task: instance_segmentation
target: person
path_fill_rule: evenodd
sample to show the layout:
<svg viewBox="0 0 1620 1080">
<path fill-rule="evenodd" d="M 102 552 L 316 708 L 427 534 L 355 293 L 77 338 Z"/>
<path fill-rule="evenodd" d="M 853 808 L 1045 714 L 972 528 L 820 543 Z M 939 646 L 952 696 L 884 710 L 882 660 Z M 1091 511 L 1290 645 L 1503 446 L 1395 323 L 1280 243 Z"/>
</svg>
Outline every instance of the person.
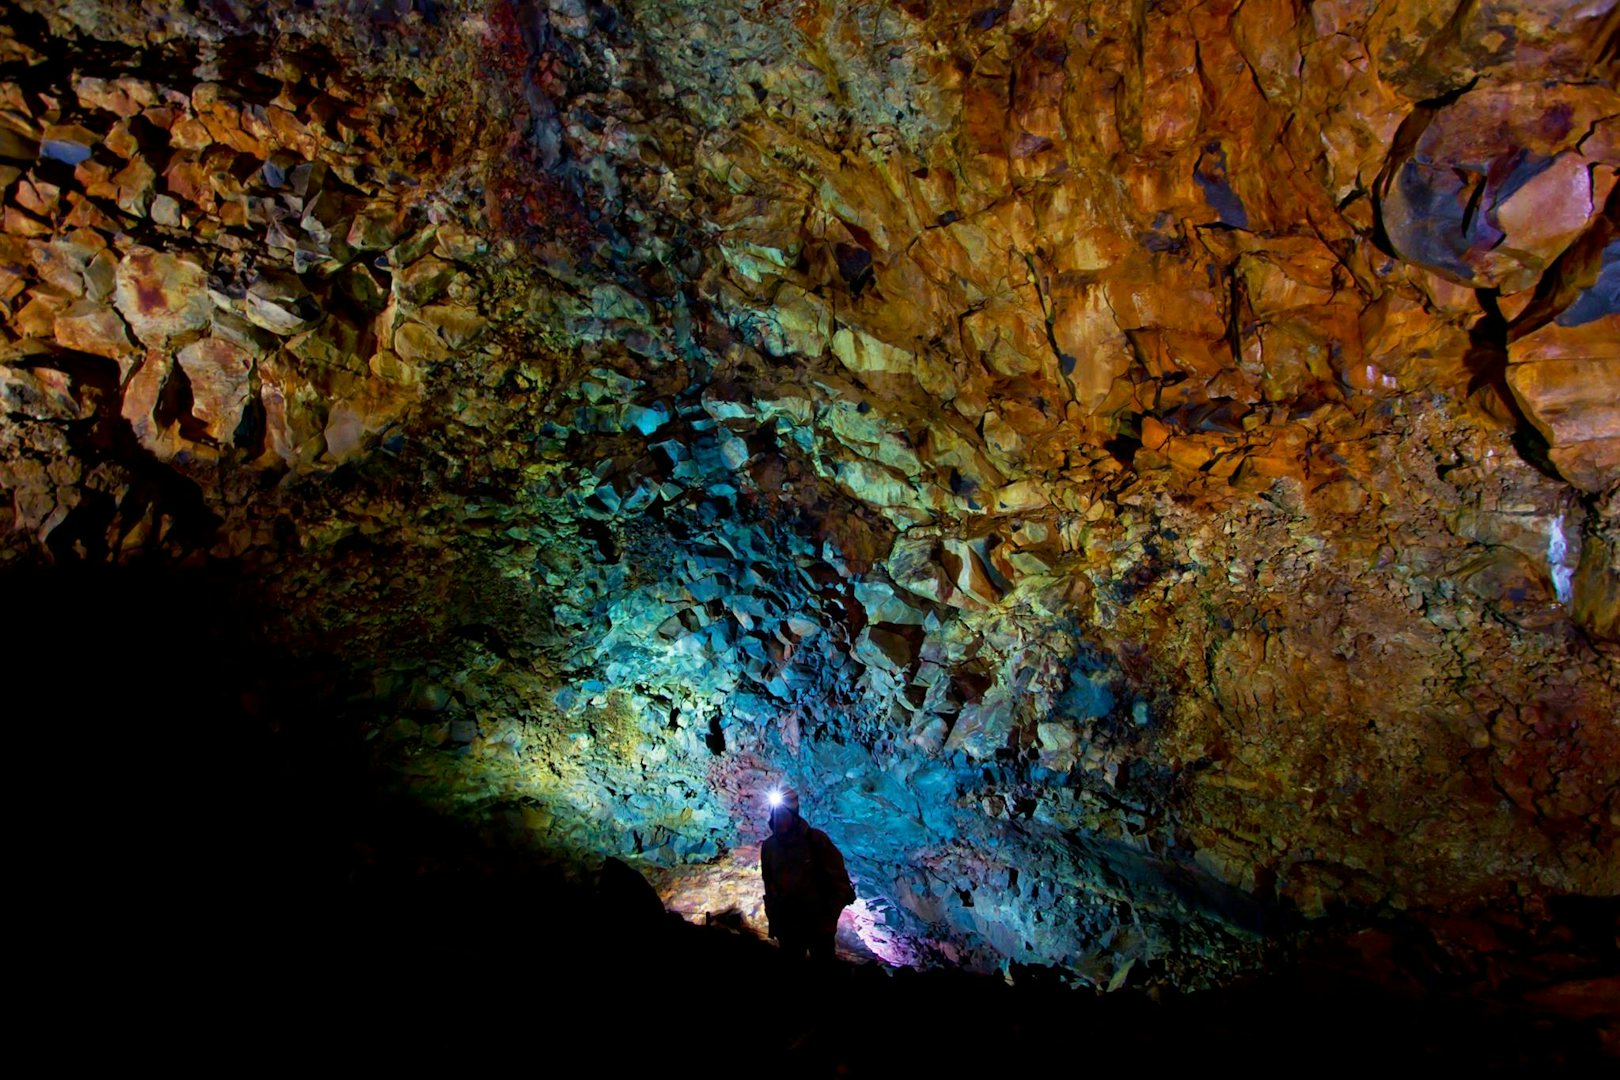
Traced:
<svg viewBox="0 0 1620 1080">
<path fill-rule="evenodd" d="M 800 815 L 798 793 L 790 790 L 773 794 L 769 821 L 772 832 L 762 845 L 761 864 L 769 936 L 776 938 L 785 954 L 797 960 L 808 954 L 812 960 L 831 961 L 834 956 L 834 940 L 839 915 L 856 897 L 841 853 L 823 831 L 811 827 Z"/>
</svg>

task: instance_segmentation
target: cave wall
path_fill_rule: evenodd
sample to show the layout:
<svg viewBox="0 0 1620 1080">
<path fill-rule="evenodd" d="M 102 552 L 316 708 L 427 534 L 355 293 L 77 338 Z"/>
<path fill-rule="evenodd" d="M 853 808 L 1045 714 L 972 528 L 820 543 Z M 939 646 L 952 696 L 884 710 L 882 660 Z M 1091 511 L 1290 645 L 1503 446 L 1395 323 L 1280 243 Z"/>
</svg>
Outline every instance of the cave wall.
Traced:
<svg viewBox="0 0 1620 1080">
<path fill-rule="evenodd" d="M 1447 910 L 1618 890 L 1620 479 L 1620 117 L 1613 4 L 1292 4 L 620 3 L 25 3 L 0 30 L 1 479 L 13 508 L 0 551 L 6 575 L 77 563 L 229 569 L 250 584 L 267 643 L 342 663 L 362 689 L 361 734 L 386 782 L 429 806 L 567 859 L 632 855 L 652 868 L 731 867 L 760 839 L 762 790 L 785 779 L 850 858 L 871 936 L 969 965 L 1055 964 L 1101 986 L 1140 963 L 1168 981 L 1197 985 L 1245 968 L 1278 922 L 1349 908 Z"/>
</svg>

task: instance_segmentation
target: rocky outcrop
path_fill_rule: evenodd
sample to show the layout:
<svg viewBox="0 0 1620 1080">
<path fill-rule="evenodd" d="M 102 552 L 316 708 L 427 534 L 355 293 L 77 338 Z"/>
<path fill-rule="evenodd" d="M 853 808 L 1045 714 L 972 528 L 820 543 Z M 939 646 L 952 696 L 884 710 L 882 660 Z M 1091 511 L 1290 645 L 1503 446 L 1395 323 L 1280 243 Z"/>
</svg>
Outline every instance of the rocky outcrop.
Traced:
<svg viewBox="0 0 1620 1080">
<path fill-rule="evenodd" d="M 759 839 L 761 792 L 787 778 L 849 857 L 872 949 L 979 966 L 1055 964 L 1086 985 L 1215 983 L 1254 963 L 1282 924 L 1345 909 L 1435 911 L 1558 893 L 1613 894 L 1620 827 L 1614 487 L 1619 475 L 1613 11 L 1553 5 L 888 5 L 464 2 L 323 8 L 22 3 L 0 35 L 1 476 L 14 512 L 0 551 L 12 573 L 44 561 L 227 563 L 252 576 L 279 617 L 269 633 L 307 653 L 339 656 L 369 684 L 369 749 L 393 783 L 437 809 L 500 825 L 550 853 L 635 856 L 728 889 L 736 851 Z"/>
</svg>

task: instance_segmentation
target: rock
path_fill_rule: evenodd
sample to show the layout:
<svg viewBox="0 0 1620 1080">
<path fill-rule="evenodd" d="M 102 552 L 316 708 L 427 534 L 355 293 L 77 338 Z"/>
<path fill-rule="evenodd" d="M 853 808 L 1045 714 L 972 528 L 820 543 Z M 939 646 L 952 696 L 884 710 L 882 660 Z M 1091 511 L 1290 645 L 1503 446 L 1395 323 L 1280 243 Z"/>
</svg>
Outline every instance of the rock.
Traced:
<svg viewBox="0 0 1620 1080">
<path fill-rule="evenodd" d="M 280 343 L 275 335 L 251 323 L 244 318 L 217 307 L 211 314 L 210 333 L 213 338 L 229 342 L 256 358 L 262 358 L 277 349 Z"/>
<path fill-rule="evenodd" d="M 1005 745 L 1012 731 L 1013 719 L 1013 703 L 1006 695 L 999 695 L 982 702 L 964 705 L 944 745 L 946 751 L 961 751 L 977 761 L 991 757 Z"/>
<path fill-rule="evenodd" d="M 1051 328 L 1054 342 L 1066 364 L 1073 364 L 1068 373 L 1076 400 L 1086 412 L 1100 412 L 1117 377 L 1124 373 L 1130 361 L 1129 346 L 1104 289 L 1091 288 L 1072 300 L 1054 301 L 1056 307 Z"/>
<path fill-rule="evenodd" d="M 854 584 L 854 595 L 863 606 L 871 623 L 885 623 L 905 625 L 921 625 L 925 620 L 926 613 L 895 592 L 891 586 L 877 581 L 861 581 Z"/>
<path fill-rule="evenodd" d="M 49 225 L 18 207 L 8 204 L 5 208 L 3 217 L 0 221 L 5 233 L 15 236 L 34 237 L 44 237 L 50 235 L 51 230 Z"/>
<path fill-rule="evenodd" d="M 1042 484 L 1033 480 L 1021 480 L 1005 486 L 996 492 L 994 505 L 1000 513 L 1027 513 L 1041 509 L 1050 504 L 1050 499 Z"/>
<path fill-rule="evenodd" d="M 395 273 L 393 287 L 395 294 L 409 303 L 421 305 L 428 303 L 442 295 L 457 275 L 454 265 L 433 256 L 426 256 L 411 263 Z"/>
<path fill-rule="evenodd" d="M 1512 364 L 1508 370 L 1508 382 L 1521 408 L 1551 446 L 1553 459 L 1566 479 L 1589 491 L 1601 490 L 1620 475 L 1620 353 L 1611 358 L 1555 359 Z"/>
<path fill-rule="evenodd" d="M 406 231 L 400 209 L 390 206 L 374 206 L 367 209 L 355 217 L 345 236 L 345 242 L 357 251 L 381 251 L 392 247 Z"/>
<path fill-rule="evenodd" d="M 63 421 L 80 419 L 89 414 L 74 392 L 71 377 L 65 372 L 44 367 L 26 368 L 0 363 L 0 408 L 5 412 L 39 420 Z"/>
<path fill-rule="evenodd" d="M 993 606 L 1001 600 L 1000 591 L 992 578 L 981 553 L 973 543 L 951 539 L 943 543 L 942 561 L 946 575 L 956 588 L 948 602 L 954 605 Z"/>
<path fill-rule="evenodd" d="M 1561 475 L 1572 485 L 1582 490 L 1592 492 L 1602 491 L 1611 486 L 1620 475 L 1620 438 L 1604 438 L 1585 441 L 1565 446 L 1554 446 L 1548 452 L 1548 457 Z"/>
<path fill-rule="evenodd" d="M 1460 570 L 1456 576 L 1472 592 L 1515 618 L 1538 617 L 1553 599 L 1553 591 L 1545 573 L 1522 553 L 1508 548 L 1497 548 L 1490 554 L 1474 561 Z"/>
<path fill-rule="evenodd" d="M 416 318 L 425 324 L 434 328 L 451 349 L 463 349 L 475 343 L 487 327 L 487 321 L 474 310 L 462 306 L 443 304 L 422 306 L 416 313 Z"/>
<path fill-rule="evenodd" d="M 5 123 L 0 122 L 0 159 L 6 159 L 24 164 L 31 164 L 39 155 L 39 140 L 19 131 Z"/>
<path fill-rule="evenodd" d="M 1588 634 L 1602 641 L 1620 644 L 1620 521 L 1614 511 L 1615 496 L 1612 492 L 1599 498 L 1584 535 L 1580 560 L 1571 583 L 1573 618 Z"/>
<path fill-rule="evenodd" d="M 184 222 L 182 216 L 180 204 L 171 196 L 165 194 L 156 196 L 152 201 L 150 208 L 150 213 L 153 221 L 160 225 L 175 228 L 182 227 Z"/>
<path fill-rule="evenodd" d="M 192 397 L 191 414 L 204 424 L 208 437 L 220 445 L 230 446 L 250 395 L 251 358 L 245 350 L 227 340 L 211 337 L 198 340 L 176 353 L 176 361 L 189 381 Z"/>
<path fill-rule="evenodd" d="M 765 347 L 775 355 L 801 354 L 808 356 L 818 356 L 826 351 L 832 338 L 831 312 L 826 302 L 794 285 L 785 285 L 778 293 L 774 313 L 780 336 L 769 339 Z M 902 363 L 882 355 L 868 361 L 866 354 L 882 344 L 874 341 L 869 347 L 866 340 L 857 343 L 853 334 L 842 331 L 846 336 L 837 355 L 846 366 L 855 371 L 868 364 L 879 365 L 878 370 L 891 365 L 900 370 L 905 370 Z"/>
<path fill-rule="evenodd" d="M 91 300 L 81 300 L 69 306 L 57 315 L 54 324 L 54 338 L 64 348 L 79 351 L 117 361 L 120 366 L 120 378 L 126 377 L 140 352 L 134 342 L 130 340 L 125 323 L 114 309 Z"/>
<path fill-rule="evenodd" d="M 22 180 L 13 196 L 19 206 L 42 219 L 49 220 L 55 217 L 60 202 L 61 188 L 38 179 L 31 178 Z"/>
<path fill-rule="evenodd" d="M 1609 1021 L 1612 1026 L 1617 1015 L 1616 1000 L 1620 998 L 1620 976 L 1608 975 L 1594 978 L 1568 980 L 1537 988 L 1524 994 L 1523 999 L 1539 1011 L 1584 1020 L 1599 1018 Z"/>
<path fill-rule="evenodd" d="M 177 422 L 165 422 L 158 415 L 160 401 L 169 382 L 174 367 L 170 358 L 156 350 L 148 350 L 143 360 L 127 380 L 121 401 L 120 411 L 141 446 L 160 461 L 170 461 L 181 451 L 182 445 Z"/>
<path fill-rule="evenodd" d="M 396 329 L 393 338 L 393 349 L 406 363 L 418 368 L 430 366 L 447 358 L 450 354 L 442 339 L 432 328 L 417 322 L 407 322 Z"/>
<path fill-rule="evenodd" d="M 337 401 L 332 405 L 323 434 L 325 442 L 325 460 L 332 463 L 346 461 L 361 453 L 372 436 L 384 430 L 403 410 L 409 399 L 390 387 L 388 383 L 378 380 L 358 396 Z"/>
<path fill-rule="evenodd" d="M 1543 270 L 1594 219 L 1604 197 L 1591 189 L 1591 163 L 1576 147 L 1610 103 L 1611 94 L 1594 88 L 1510 85 L 1475 88 L 1434 113 L 1402 162 L 1390 164 L 1382 204 L 1382 225 L 1401 256 L 1473 287 L 1494 287 L 1510 294 L 1533 286 Z"/>
<path fill-rule="evenodd" d="M 36 535 L 54 514 L 57 508 L 54 489 L 43 463 L 26 458 L 13 462 L 0 462 L 0 482 L 11 492 L 14 529 Z"/>
<path fill-rule="evenodd" d="M 84 292 L 86 299 L 97 302 L 109 301 L 114 298 L 116 287 L 116 272 L 119 260 L 111 250 L 103 249 L 90 259 L 83 271 Z"/>
<path fill-rule="evenodd" d="M 624 422 L 627 429 L 633 429 L 645 436 L 652 435 L 670 421 L 670 410 L 661 402 L 657 402 L 649 407 L 633 404 L 626 406 L 624 417 Z"/>
<path fill-rule="evenodd" d="M 1165 456 L 1173 467 L 1188 473 L 1196 473 L 1205 469 L 1214 458 L 1214 449 L 1206 442 L 1198 437 L 1188 436 L 1169 440 L 1164 447 Z"/>
<path fill-rule="evenodd" d="M 857 498 L 883 508 L 901 511 L 900 518 L 911 517 L 904 511 L 912 511 L 918 518 L 926 517 L 927 510 L 922 506 L 917 489 L 895 471 L 875 462 L 858 459 L 838 461 L 836 471 L 837 478 L 841 487 Z"/>
<path fill-rule="evenodd" d="M 1538 253 L 1545 265 L 1585 230 L 1594 212 L 1602 206 L 1607 190 L 1593 191 L 1591 163 L 1579 153 L 1567 152 L 1559 155 L 1496 206 L 1496 225 L 1507 236 L 1505 241 L 1521 251 Z M 1602 180 L 1605 188 L 1613 184 L 1611 173 Z"/>
<path fill-rule="evenodd" d="M 1069 724 L 1058 722 L 1040 722 L 1037 727 L 1041 766 L 1057 772 L 1066 772 L 1078 762 L 1078 735 Z"/>
<path fill-rule="evenodd" d="M 158 99 L 156 89 L 151 82 L 128 76 L 110 80 L 97 77 L 82 76 L 75 79 L 73 89 L 83 107 L 109 111 L 122 118 L 127 119 L 156 104 Z"/>
<path fill-rule="evenodd" d="M 301 382 L 280 363 L 261 364 L 261 399 L 265 414 L 266 456 L 281 464 L 300 471 L 314 468 L 318 458 L 326 449 L 324 435 L 326 411 L 313 387 Z M 342 424 L 339 430 L 346 434 L 360 429 L 359 424 Z M 352 450 L 359 442 L 357 435 L 345 449 Z"/>
<path fill-rule="evenodd" d="M 312 329 L 294 335 L 283 342 L 283 348 L 302 362 L 302 367 L 310 376 L 336 388 L 342 385 L 337 372 L 358 371 L 361 366 L 359 355 L 363 341 L 360 328 L 340 311 L 327 313 Z"/>
<path fill-rule="evenodd" d="M 862 374 L 879 373 L 909 373 L 915 368 L 915 360 L 910 353 L 885 343 L 867 334 L 857 334 L 846 329 L 842 329 L 832 336 L 831 345 L 832 352 L 850 371 Z M 799 351 L 814 355 L 821 351 L 814 337 L 789 337 L 789 342 L 800 346 Z M 794 325 L 790 314 L 789 325 Z"/>
<path fill-rule="evenodd" d="M 248 287 L 242 314 L 250 323 L 285 338 L 311 329 L 321 320 L 322 312 L 307 288 L 295 275 L 282 272 L 265 272 Z"/>
<path fill-rule="evenodd" d="M 59 290 L 47 285 L 32 289 L 24 294 L 24 301 L 12 321 L 11 328 L 25 338 L 51 338 L 54 334 L 55 318 L 71 305 L 70 297 Z"/>
<path fill-rule="evenodd" d="M 93 150 L 101 141 L 99 136 L 78 125 L 53 124 L 46 126 L 40 142 L 39 157 L 70 166 L 76 166 L 90 157 Z"/>
<path fill-rule="evenodd" d="M 377 353 L 370 359 L 368 367 L 372 374 L 386 382 L 409 386 L 420 383 L 421 372 L 415 367 L 407 363 L 397 354 L 383 349 Z"/>
<path fill-rule="evenodd" d="M 388 305 L 389 287 L 377 270 L 357 262 L 337 276 L 337 287 L 341 294 L 351 300 L 362 310 L 368 312 L 380 312 Z"/>
<path fill-rule="evenodd" d="M 916 645 L 905 635 L 893 629 L 887 629 L 879 625 L 870 625 L 862 631 L 855 644 L 855 655 L 864 662 L 890 672 L 901 673 L 907 670 L 917 657 Z"/>
<path fill-rule="evenodd" d="M 454 224 L 443 224 L 434 233 L 434 252 L 441 258 L 464 264 L 475 263 L 489 251 L 489 240 L 477 232 Z"/>
<path fill-rule="evenodd" d="M 136 246 L 122 259 L 116 270 L 115 299 L 118 310 L 140 341 L 149 347 L 160 348 L 173 339 L 207 326 L 213 305 L 208 296 L 206 271 L 192 259 Z"/>
<path fill-rule="evenodd" d="M 1535 364 L 1540 362 L 1592 360 L 1605 362 L 1620 359 L 1620 312 L 1611 314 L 1599 312 L 1590 317 L 1578 316 L 1576 307 L 1572 307 L 1556 320 L 1512 341 L 1509 346 L 1508 358 L 1511 365 Z M 1571 369 L 1550 369 L 1556 374 Z"/>
<path fill-rule="evenodd" d="M 1003 575 L 1013 579 L 1034 575 L 1045 575 L 1054 570 L 1057 564 L 1051 556 L 1038 551 L 1014 551 L 1006 555 L 1008 569 Z"/>
</svg>

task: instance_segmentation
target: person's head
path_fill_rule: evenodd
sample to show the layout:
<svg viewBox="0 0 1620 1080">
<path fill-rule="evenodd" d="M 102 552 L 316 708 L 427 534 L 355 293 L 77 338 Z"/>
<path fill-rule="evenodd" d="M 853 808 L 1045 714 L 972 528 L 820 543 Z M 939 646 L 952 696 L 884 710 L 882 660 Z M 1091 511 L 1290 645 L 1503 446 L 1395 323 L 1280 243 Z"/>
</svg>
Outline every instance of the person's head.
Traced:
<svg viewBox="0 0 1620 1080">
<path fill-rule="evenodd" d="M 773 832 L 780 832 L 790 828 L 798 817 L 800 805 L 799 797 L 796 791 L 789 787 L 772 791 L 768 800 L 770 808 L 769 822 Z"/>
</svg>

